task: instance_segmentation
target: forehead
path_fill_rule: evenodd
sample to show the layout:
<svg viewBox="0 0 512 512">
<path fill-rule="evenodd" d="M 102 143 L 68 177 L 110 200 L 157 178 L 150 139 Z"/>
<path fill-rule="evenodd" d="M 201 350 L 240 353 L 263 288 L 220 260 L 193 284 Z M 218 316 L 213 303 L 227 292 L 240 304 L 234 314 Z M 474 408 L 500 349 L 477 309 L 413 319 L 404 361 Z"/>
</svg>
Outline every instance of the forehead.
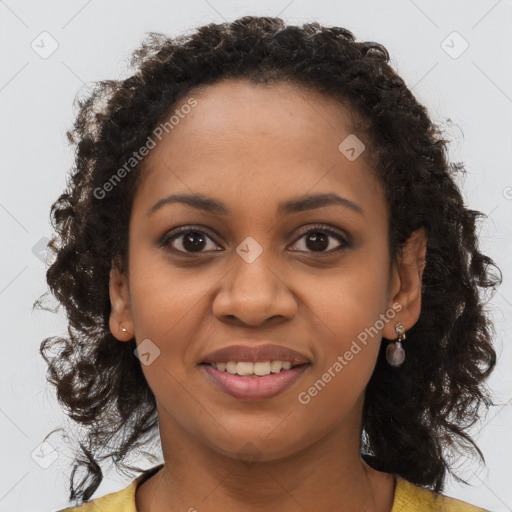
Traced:
<svg viewBox="0 0 512 512">
<path fill-rule="evenodd" d="M 248 81 L 230 79 L 191 91 L 184 99 L 177 103 L 169 117 L 192 99 L 196 101 L 193 108 L 184 109 L 182 114 L 173 118 L 177 120 L 152 150 L 144 162 L 145 172 L 138 194 L 139 200 L 150 201 L 166 192 L 209 192 L 224 196 L 229 193 L 235 199 L 253 200 L 258 204 L 275 196 L 304 194 L 315 187 L 315 192 L 326 192 L 337 189 L 353 200 L 358 195 L 372 193 L 381 196 L 372 200 L 382 200 L 382 192 L 364 153 L 352 161 L 339 149 L 340 143 L 354 136 L 351 111 L 346 106 L 334 99 L 314 91 L 286 83 L 252 84 Z"/>
<path fill-rule="evenodd" d="M 197 106 L 179 122 L 184 129 L 179 130 L 177 126 L 172 129 L 175 145 L 180 144 L 182 137 L 196 136 L 201 144 L 215 141 L 219 143 L 226 137 L 244 139 L 244 144 L 249 144 L 252 137 L 270 135 L 276 144 L 285 144 L 291 141 L 298 142 L 310 142 L 321 136 L 336 145 L 340 134 L 352 134 L 352 112 L 340 102 L 311 89 L 284 82 L 268 84 L 256 84 L 240 79 L 227 79 L 218 83 L 201 87 L 191 92 L 176 106 L 177 110 L 192 96 L 197 102 Z M 194 141 L 188 140 L 189 145 Z"/>
</svg>

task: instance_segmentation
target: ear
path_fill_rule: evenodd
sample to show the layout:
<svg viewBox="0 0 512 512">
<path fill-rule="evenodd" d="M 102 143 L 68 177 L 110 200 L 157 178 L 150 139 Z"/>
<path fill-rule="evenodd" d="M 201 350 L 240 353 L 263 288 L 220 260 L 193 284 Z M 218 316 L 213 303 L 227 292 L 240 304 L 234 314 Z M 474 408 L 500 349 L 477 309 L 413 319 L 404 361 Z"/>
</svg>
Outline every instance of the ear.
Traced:
<svg viewBox="0 0 512 512">
<path fill-rule="evenodd" d="M 133 338 L 134 332 L 130 304 L 128 282 L 126 275 L 120 269 L 116 261 L 113 261 L 110 272 L 109 286 L 109 290 L 111 306 L 111 310 L 109 324 L 110 329 L 114 337 L 121 341 L 128 341 Z"/>
<path fill-rule="evenodd" d="M 390 279 L 389 308 L 394 304 L 397 312 L 393 320 L 386 323 L 382 334 L 387 339 L 396 339 L 395 325 L 399 320 L 407 332 L 418 320 L 421 310 L 421 297 L 423 272 L 426 262 L 427 237 L 424 228 L 419 228 L 410 235 L 403 248 L 402 254 L 398 261 L 393 264 L 392 274 Z M 402 307 L 398 312 L 397 302 Z"/>
</svg>

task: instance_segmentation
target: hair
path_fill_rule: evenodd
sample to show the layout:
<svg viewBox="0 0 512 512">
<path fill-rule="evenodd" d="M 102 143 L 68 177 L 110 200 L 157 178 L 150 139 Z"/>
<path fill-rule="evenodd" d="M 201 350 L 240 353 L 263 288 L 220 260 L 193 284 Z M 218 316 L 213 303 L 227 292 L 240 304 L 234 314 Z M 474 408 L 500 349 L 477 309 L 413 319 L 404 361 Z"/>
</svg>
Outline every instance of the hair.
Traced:
<svg viewBox="0 0 512 512">
<path fill-rule="evenodd" d="M 128 256 L 127 240 L 132 202 L 142 175 L 144 159 L 109 191 L 107 200 L 95 194 L 147 141 L 154 129 L 171 113 L 177 102 L 195 89 L 227 79 L 246 79 L 255 84 L 284 82 L 324 94 L 346 105 L 361 129 L 357 136 L 366 143 L 365 159 L 371 157 L 372 168 L 384 190 L 389 209 L 389 253 L 398 258 L 407 239 L 417 229 L 424 228 L 428 238 L 421 294 L 422 306 L 419 321 L 407 332 L 407 360 L 401 367 L 391 367 L 385 359 L 385 346 L 382 342 L 376 366 L 365 391 L 362 422 L 361 457 L 375 469 L 398 475 L 415 484 L 442 492 L 447 471 L 455 476 L 451 462 L 455 455 L 483 455 L 466 430 L 480 419 L 482 406 L 494 405 L 485 383 L 497 361 L 492 342 L 494 327 L 486 310 L 485 290 L 492 293 L 501 280 L 501 271 L 489 257 L 479 252 L 476 221 L 485 214 L 466 208 L 455 178 L 467 172 L 462 164 L 448 161 L 448 141 L 390 64 L 387 48 L 377 42 L 358 42 L 349 30 L 311 22 L 298 26 L 286 25 L 281 18 L 245 16 L 231 22 L 204 25 L 189 33 L 173 38 L 151 31 L 131 56 L 132 75 L 125 79 L 97 81 L 85 100 L 78 101 L 79 110 L 67 137 L 76 148 L 74 162 L 65 190 L 52 205 L 50 216 L 55 235 L 48 245 L 55 258 L 45 274 L 50 290 L 66 310 L 68 336 L 46 338 L 39 349 L 48 366 L 47 380 L 56 388 L 57 399 L 71 419 L 86 431 L 76 455 L 70 481 L 70 499 L 78 503 L 90 498 L 103 480 L 100 462 L 110 457 L 118 469 L 132 468 L 122 458 L 157 435 L 158 419 L 155 399 L 134 353 L 135 339 L 122 344 L 110 332 L 109 272 L 113 264 L 125 270 Z M 75 472 L 81 468 L 87 474 L 77 483 Z"/>
</svg>

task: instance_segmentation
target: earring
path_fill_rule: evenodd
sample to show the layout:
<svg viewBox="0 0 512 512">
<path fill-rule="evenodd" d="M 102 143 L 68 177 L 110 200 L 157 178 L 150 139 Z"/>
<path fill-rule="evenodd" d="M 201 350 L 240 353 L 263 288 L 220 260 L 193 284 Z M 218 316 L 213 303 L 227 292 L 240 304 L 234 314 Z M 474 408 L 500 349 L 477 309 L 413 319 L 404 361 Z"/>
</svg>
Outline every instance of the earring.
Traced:
<svg viewBox="0 0 512 512">
<path fill-rule="evenodd" d="M 404 362 L 405 356 L 405 352 L 403 348 L 401 343 L 405 338 L 405 330 L 401 322 L 397 322 L 395 326 L 395 330 L 397 334 L 397 340 L 388 344 L 386 348 L 386 358 L 388 362 L 391 366 L 398 367 Z"/>
<path fill-rule="evenodd" d="M 122 327 L 122 331 L 125 332 L 127 332 L 127 329 L 124 327 Z"/>
</svg>

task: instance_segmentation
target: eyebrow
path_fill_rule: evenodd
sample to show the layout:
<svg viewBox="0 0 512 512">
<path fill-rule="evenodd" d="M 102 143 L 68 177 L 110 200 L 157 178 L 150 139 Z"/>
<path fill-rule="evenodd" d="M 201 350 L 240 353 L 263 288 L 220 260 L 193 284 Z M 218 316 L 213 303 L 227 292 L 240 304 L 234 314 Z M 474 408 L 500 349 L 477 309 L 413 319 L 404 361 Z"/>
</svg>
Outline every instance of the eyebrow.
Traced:
<svg viewBox="0 0 512 512">
<path fill-rule="evenodd" d="M 279 204 L 277 209 L 277 213 L 283 215 L 295 213 L 319 208 L 332 205 L 340 205 L 348 208 L 358 213 L 363 214 L 363 210 L 359 205 L 348 199 L 333 193 L 324 193 L 305 196 L 288 200 Z M 196 209 L 219 215 L 230 215 L 231 211 L 225 204 L 220 201 L 206 197 L 200 194 L 174 194 L 161 199 L 148 210 L 147 215 L 150 216 L 163 207 L 170 204 L 178 203 L 185 204 Z"/>
</svg>

